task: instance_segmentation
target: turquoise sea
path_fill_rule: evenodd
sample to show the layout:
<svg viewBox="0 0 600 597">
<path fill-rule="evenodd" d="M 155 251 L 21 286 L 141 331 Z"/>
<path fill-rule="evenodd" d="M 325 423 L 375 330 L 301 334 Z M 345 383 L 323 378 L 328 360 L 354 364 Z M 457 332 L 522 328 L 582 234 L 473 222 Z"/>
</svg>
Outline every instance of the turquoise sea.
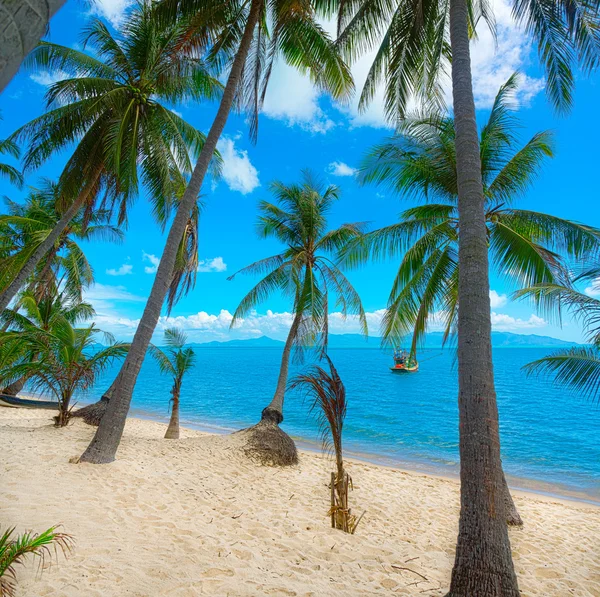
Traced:
<svg viewBox="0 0 600 597">
<path fill-rule="evenodd" d="M 420 356 L 420 372 L 400 376 L 389 371 L 391 355 L 376 348 L 332 348 L 329 352 L 347 388 L 348 406 L 344 435 L 346 454 L 395 466 L 443 474 L 456 474 L 458 470 L 457 377 L 454 350 L 424 350 Z M 521 366 L 551 351 L 543 348 L 496 348 L 493 353 L 501 426 L 502 453 L 505 469 L 515 486 L 553 493 L 570 494 L 600 502 L 600 406 L 561 390 L 545 380 L 525 377 Z M 181 401 L 182 425 L 218 431 L 241 429 L 256 422 L 263 407 L 270 401 L 277 380 L 281 348 L 196 347 L 197 366 L 184 382 Z M 147 358 L 135 390 L 132 407 L 133 414 L 168 420 L 170 380 L 159 374 L 156 364 Z M 307 446 L 318 448 L 318 428 L 307 403 L 297 394 L 291 392 L 286 396 L 284 430 Z M 96 386 L 98 395 L 112 380 L 117 368 L 106 372 Z"/>
</svg>

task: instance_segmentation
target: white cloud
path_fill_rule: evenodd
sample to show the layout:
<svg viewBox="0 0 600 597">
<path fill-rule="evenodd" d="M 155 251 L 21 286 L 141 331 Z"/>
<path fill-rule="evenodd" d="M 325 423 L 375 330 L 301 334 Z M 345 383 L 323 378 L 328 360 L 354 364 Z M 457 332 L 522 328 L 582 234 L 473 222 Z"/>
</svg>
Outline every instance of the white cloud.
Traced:
<svg viewBox="0 0 600 597">
<path fill-rule="evenodd" d="M 513 317 L 505 314 L 499 314 L 492 311 L 491 316 L 492 326 L 493 330 L 506 331 L 546 327 L 548 324 L 544 319 L 532 313 L 528 320 Z"/>
<path fill-rule="evenodd" d="M 43 86 L 49 86 L 61 81 L 70 77 L 70 75 L 64 71 L 60 70 L 55 71 L 51 72 L 43 70 L 30 74 L 30 79 L 36 83 Z"/>
<path fill-rule="evenodd" d="M 151 263 L 151 266 L 145 266 L 144 269 L 145 273 L 150 274 L 155 273 L 157 270 L 160 262 L 160 258 L 159 258 L 153 254 L 149 254 L 143 251 L 142 254 L 142 259 Z"/>
<path fill-rule="evenodd" d="M 171 111 L 176 115 L 181 118 L 183 117 L 182 113 L 179 111 L 175 109 L 171 108 L 170 111 Z"/>
<path fill-rule="evenodd" d="M 118 269 L 112 268 L 106 270 L 106 273 L 111 276 L 121 276 L 128 275 L 132 274 L 132 270 L 133 266 L 126 263 L 121 265 Z"/>
<path fill-rule="evenodd" d="M 275 66 L 267 92 L 262 112 L 271 118 L 285 121 L 289 126 L 298 126 L 313 133 L 325 133 L 336 125 L 324 112 L 319 105 L 320 92 L 316 89 L 307 76 L 301 74 L 295 69 L 281 62 Z"/>
<path fill-rule="evenodd" d="M 489 294 L 490 298 L 490 304 L 492 309 L 496 308 L 500 308 L 506 305 L 507 301 L 507 295 L 505 294 L 500 295 L 494 290 L 490 290 Z"/>
<path fill-rule="evenodd" d="M 596 298 L 600 297 L 600 276 L 592 281 L 591 285 L 585 288 L 585 292 L 588 296 Z"/>
<path fill-rule="evenodd" d="M 92 14 L 102 17 L 109 21 L 115 28 L 118 28 L 124 18 L 126 10 L 133 4 L 133 0 L 96 0 L 91 3 L 91 10 Z"/>
<path fill-rule="evenodd" d="M 357 170 L 343 162 L 335 161 L 329 164 L 328 168 L 328 172 L 335 176 L 347 177 L 356 175 Z"/>
<path fill-rule="evenodd" d="M 234 140 L 227 137 L 222 137 L 217 145 L 223 159 L 223 178 L 228 186 L 231 190 L 238 191 L 244 195 L 250 193 L 260 185 L 257 169 L 253 166 L 249 159 L 247 151 L 236 149 Z"/>
<path fill-rule="evenodd" d="M 197 272 L 223 272 L 227 270 L 227 265 L 221 256 L 210 259 L 202 260 L 199 261 Z"/>
</svg>

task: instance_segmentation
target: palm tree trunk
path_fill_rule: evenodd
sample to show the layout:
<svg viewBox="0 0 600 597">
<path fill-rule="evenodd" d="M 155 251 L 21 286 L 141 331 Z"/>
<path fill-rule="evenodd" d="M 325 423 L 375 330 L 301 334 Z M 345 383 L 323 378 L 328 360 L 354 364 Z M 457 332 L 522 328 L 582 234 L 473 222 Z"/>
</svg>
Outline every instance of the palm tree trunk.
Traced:
<svg viewBox="0 0 600 597">
<path fill-rule="evenodd" d="M 508 525 L 513 526 L 523 526 L 523 522 L 517 509 L 507 483 L 504 472 L 502 472 L 502 479 L 501 481 L 502 485 L 503 499 L 505 511 L 505 518 Z"/>
<path fill-rule="evenodd" d="M 160 314 L 173 274 L 177 250 L 188 222 L 191 211 L 196 202 L 219 139 L 231 110 L 262 7 L 263 0 L 252 0 L 244 32 L 225 87 L 219 108 L 199 157 L 188 186 L 181 200 L 169 233 L 151 292 L 135 335 L 120 374 L 120 382 L 92 441 L 81 457 L 82 461 L 99 464 L 113 462 L 121 439 L 135 384 Z"/>
<path fill-rule="evenodd" d="M 167 439 L 179 439 L 180 435 L 179 416 L 180 394 L 180 390 L 177 384 L 173 385 L 172 395 L 173 399 L 172 410 L 170 421 L 166 432 L 164 438 Z"/>
<path fill-rule="evenodd" d="M 492 364 L 488 253 L 480 156 L 471 73 L 467 0 L 450 0 L 450 27 L 452 58 L 452 74 L 457 165 L 459 222 L 459 286 L 458 343 L 461 503 L 458 540 L 449 597 L 516 597 L 520 595 L 512 558 L 503 498 L 498 415 Z"/>
<path fill-rule="evenodd" d="M 50 19 L 62 6 L 66 0 L 0 0 L 0 93 L 5 88 L 19 68 L 26 55 L 35 47 L 47 30 Z"/>
<path fill-rule="evenodd" d="M 8 396 L 17 396 L 22 390 L 24 386 L 27 378 L 24 376 L 9 385 L 4 388 L 1 393 Z"/>
<path fill-rule="evenodd" d="M 282 357 L 278 381 L 275 393 L 273 398 L 269 405 L 262 411 L 261 419 L 272 421 L 279 425 L 283 420 L 283 406 L 288 377 L 290 357 L 294 341 L 297 334 L 301 319 L 300 313 L 296 313 L 285 344 Z"/>
<path fill-rule="evenodd" d="M 4 311 L 14 297 L 32 274 L 40 261 L 51 249 L 89 197 L 90 192 L 96 183 L 100 175 L 100 169 L 98 169 L 96 175 L 92 181 L 86 185 L 77 198 L 68 208 L 54 228 L 28 259 L 15 278 L 0 295 L 0 314 Z"/>
</svg>

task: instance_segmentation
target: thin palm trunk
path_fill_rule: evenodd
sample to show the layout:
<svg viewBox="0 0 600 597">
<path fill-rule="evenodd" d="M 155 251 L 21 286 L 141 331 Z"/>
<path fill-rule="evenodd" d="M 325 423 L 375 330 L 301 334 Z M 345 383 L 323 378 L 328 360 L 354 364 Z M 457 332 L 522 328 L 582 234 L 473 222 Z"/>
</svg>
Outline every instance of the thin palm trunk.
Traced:
<svg viewBox="0 0 600 597">
<path fill-rule="evenodd" d="M 262 0 L 252 0 L 245 29 L 225 87 L 219 108 L 199 157 L 188 186 L 181 200 L 168 236 L 151 292 L 146 306 L 120 374 L 120 383 L 108 405 L 107 411 L 102 420 L 92 441 L 81 457 L 82 461 L 99 464 L 113 462 L 121 439 L 135 384 L 150 342 L 160 315 L 162 307 L 172 279 L 177 251 L 187 225 L 191 211 L 196 202 L 219 139 L 230 113 L 259 17 Z"/>
<path fill-rule="evenodd" d="M 269 405 L 262 411 L 262 420 L 269 420 L 279 424 L 283 421 L 283 406 L 288 377 L 291 353 L 294 341 L 297 334 L 301 319 L 300 313 L 296 313 L 285 344 L 282 357 L 278 381 L 275 393 L 273 398 Z"/>
<path fill-rule="evenodd" d="M 459 221 L 459 285 L 458 346 L 461 506 L 456 555 L 448 597 L 518 597 L 520 593 L 513 565 L 505 514 L 497 407 L 492 364 L 488 253 L 480 154 L 471 73 L 467 0 L 450 0 L 450 27 L 452 58 L 452 75 L 456 141 Z"/>
<path fill-rule="evenodd" d="M 15 278 L 2 293 L 0 296 L 0 314 L 4 311 L 14 297 L 25 284 L 28 278 L 34 273 L 35 269 L 41 260 L 52 248 L 87 200 L 100 175 L 100 168 L 98 168 L 93 180 L 85 186 L 75 201 L 70 205 L 56 225 L 44 240 L 40 244 L 28 259 Z"/>
<path fill-rule="evenodd" d="M 173 387 L 172 392 L 172 411 L 170 421 L 164 437 L 166 439 L 179 439 L 180 435 L 179 417 L 180 397 L 180 388 L 178 383 L 176 382 Z"/>
<path fill-rule="evenodd" d="M 50 19 L 62 6 L 66 0 L 0 0 L 0 93 L 5 88 L 19 68 L 26 55 L 35 47 L 47 30 Z"/>
</svg>

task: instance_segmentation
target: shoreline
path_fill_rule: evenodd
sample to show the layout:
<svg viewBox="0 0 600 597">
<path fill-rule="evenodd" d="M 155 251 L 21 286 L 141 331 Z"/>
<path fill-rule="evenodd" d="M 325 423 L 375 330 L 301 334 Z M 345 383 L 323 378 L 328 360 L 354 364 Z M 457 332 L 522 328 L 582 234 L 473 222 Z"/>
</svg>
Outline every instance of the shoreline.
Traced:
<svg viewBox="0 0 600 597">
<path fill-rule="evenodd" d="M 526 477 L 507 475 L 507 480 L 512 490 L 519 494 L 532 497 L 564 502 L 572 502 L 589 506 L 593 508 L 600 508 L 600 493 L 590 493 L 573 489 L 567 486 L 543 481 Z M 397 459 L 381 454 L 363 452 L 344 448 L 344 460 L 360 463 L 365 463 L 404 473 L 421 475 L 438 479 L 449 480 L 459 484 L 459 471 L 452 472 L 425 460 L 421 461 L 414 461 Z M 226 435 L 241 430 L 237 428 L 214 425 L 182 419 L 179 424 L 183 428 L 212 435 Z M 137 408 L 131 408 L 129 417 L 168 425 L 169 417 L 164 416 Z M 300 452 L 307 452 L 313 454 L 322 454 L 321 445 L 300 436 L 290 435 L 297 445 Z"/>
</svg>

